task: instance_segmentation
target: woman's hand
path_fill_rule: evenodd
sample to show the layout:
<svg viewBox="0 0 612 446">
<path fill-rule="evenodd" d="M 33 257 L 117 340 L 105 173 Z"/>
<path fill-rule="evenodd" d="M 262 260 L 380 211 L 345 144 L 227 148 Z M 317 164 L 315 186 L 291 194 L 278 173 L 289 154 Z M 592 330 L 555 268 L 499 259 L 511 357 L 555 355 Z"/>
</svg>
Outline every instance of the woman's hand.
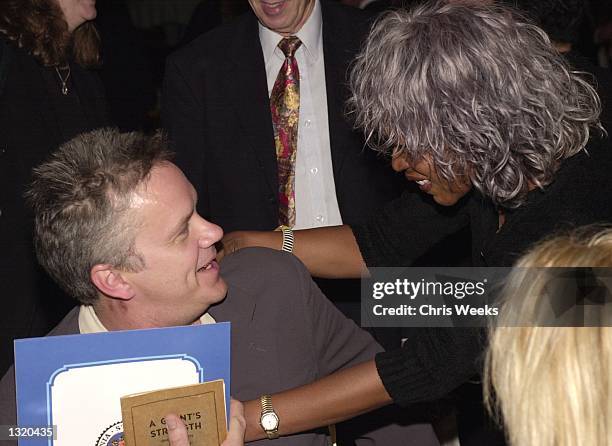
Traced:
<svg viewBox="0 0 612 446">
<path fill-rule="evenodd" d="M 366 266 L 350 226 L 343 226 L 334 226 L 294 231 L 294 245 L 293 254 L 301 260 L 314 277 L 327 278 L 359 278 L 368 274 Z M 265 247 L 277 250 L 282 248 L 283 235 L 281 231 L 236 231 L 225 235 L 221 242 L 224 246 L 217 254 L 218 261 L 224 256 L 247 247 Z"/>
<path fill-rule="evenodd" d="M 217 254 L 217 260 L 221 260 L 225 256 L 244 248 L 249 247 L 265 247 L 273 249 L 280 250 L 282 245 L 282 232 L 278 231 L 235 231 L 225 235 L 221 242 L 221 248 Z"/>
<path fill-rule="evenodd" d="M 271 395 L 275 410 L 280 418 L 279 431 L 280 436 L 305 431 L 339 422 L 391 403 L 392 399 L 387 392 L 378 373 L 374 360 L 341 370 L 308 384 Z M 248 421 L 246 439 L 252 441 L 265 438 L 266 434 L 259 423 L 261 412 L 261 406 L 260 399 L 244 402 L 246 407 L 245 411 Z"/>
</svg>

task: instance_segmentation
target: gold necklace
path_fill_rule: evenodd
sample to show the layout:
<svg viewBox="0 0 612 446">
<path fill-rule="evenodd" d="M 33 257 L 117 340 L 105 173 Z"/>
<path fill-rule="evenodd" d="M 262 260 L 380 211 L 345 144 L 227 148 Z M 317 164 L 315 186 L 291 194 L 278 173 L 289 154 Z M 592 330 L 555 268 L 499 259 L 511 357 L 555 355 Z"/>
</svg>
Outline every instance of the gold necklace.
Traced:
<svg viewBox="0 0 612 446">
<path fill-rule="evenodd" d="M 61 91 L 63 95 L 67 95 L 69 90 L 68 89 L 67 83 L 70 77 L 71 73 L 71 69 L 69 65 L 67 67 L 67 74 L 63 77 L 60 72 L 60 71 L 56 65 L 55 70 L 60 80 L 61 84 Z"/>
</svg>

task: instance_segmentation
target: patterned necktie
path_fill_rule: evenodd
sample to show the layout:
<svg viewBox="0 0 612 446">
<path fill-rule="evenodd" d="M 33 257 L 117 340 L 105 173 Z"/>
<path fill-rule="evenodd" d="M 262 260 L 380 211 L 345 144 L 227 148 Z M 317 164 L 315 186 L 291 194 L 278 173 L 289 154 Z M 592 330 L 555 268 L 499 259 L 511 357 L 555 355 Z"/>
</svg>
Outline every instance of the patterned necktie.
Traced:
<svg viewBox="0 0 612 446">
<path fill-rule="evenodd" d="M 296 157 L 299 114 L 299 72 L 297 62 L 294 56 L 295 52 L 302 43 L 296 36 L 281 39 L 278 45 L 285 55 L 285 60 L 279 72 L 271 93 L 270 102 L 276 150 L 278 171 L 279 225 L 285 225 L 292 228 L 295 223 L 295 163 Z"/>
</svg>

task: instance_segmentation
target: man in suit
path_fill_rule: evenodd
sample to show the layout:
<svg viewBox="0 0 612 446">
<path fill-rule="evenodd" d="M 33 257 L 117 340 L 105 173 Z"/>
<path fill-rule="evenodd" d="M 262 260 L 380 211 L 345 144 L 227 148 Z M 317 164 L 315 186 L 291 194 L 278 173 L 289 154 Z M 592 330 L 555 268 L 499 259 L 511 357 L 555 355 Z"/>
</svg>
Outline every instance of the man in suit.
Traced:
<svg viewBox="0 0 612 446">
<path fill-rule="evenodd" d="M 364 138 L 352 129 L 344 114 L 344 103 L 347 96 L 346 71 L 369 27 L 370 15 L 335 3 L 322 0 L 250 0 L 251 12 L 198 38 L 169 57 L 167 61 L 162 104 L 163 122 L 177 153 L 177 162 L 200 193 L 199 209 L 203 216 L 220 225 L 227 231 L 242 230 L 270 230 L 282 223 L 279 213 L 279 177 L 275 138 L 276 125 L 271 114 L 270 97 L 285 57 L 277 45 L 284 37 L 297 36 L 301 42 L 294 55 L 299 71 L 299 121 L 297 125 L 297 154 L 295 160 L 295 222 L 287 226 L 303 228 L 360 222 L 399 193 L 401 184 L 383 160 L 364 150 Z"/>
<path fill-rule="evenodd" d="M 369 335 L 343 316 L 320 292 L 301 263 L 293 256 L 262 249 L 253 249 L 225 259 L 220 273 L 215 247 L 223 233 L 220 227 L 202 218 L 196 211 L 197 193 L 181 171 L 170 160 L 165 141 L 159 134 L 149 137 L 136 133 L 122 134 L 115 130 L 105 129 L 81 135 L 61 147 L 50 160 L 37 168 L 28 197 L 35 213 L 37 254 L 43 266 L 56 281 L 82 304 L 67 315 L 50 335 L 57 335 L 232 321 L 232 394 L 239 399 L 251 399 L 306 383 L 337 370 L 372 358 L 381 348 Z M 14 369 L 0 382 L 0 424 L 15 424 Z M 411 430 L 389 425 L 370 434 L 380 444 L 395 444 L 410 434 Z M 279 445 L 326 445 L 326 436 L 321 431 L 283 438 Z M 265 432 L 272 438 L 275 434 L 273 428 Z"/>
</svg>

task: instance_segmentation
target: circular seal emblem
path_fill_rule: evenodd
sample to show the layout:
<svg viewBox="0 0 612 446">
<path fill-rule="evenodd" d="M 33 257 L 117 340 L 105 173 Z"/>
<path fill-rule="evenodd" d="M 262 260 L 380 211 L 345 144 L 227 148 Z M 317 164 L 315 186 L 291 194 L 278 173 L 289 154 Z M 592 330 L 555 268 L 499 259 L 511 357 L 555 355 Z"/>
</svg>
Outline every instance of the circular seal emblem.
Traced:
<svg viewBox="0 0 612 446">
<path fill-rule="evenodd" d="M 124 446 L 123 426 L 121 421 L 118 421 L 107 428 L 100 434 L 96 442 L 95 446 Z"/>
</svg>

